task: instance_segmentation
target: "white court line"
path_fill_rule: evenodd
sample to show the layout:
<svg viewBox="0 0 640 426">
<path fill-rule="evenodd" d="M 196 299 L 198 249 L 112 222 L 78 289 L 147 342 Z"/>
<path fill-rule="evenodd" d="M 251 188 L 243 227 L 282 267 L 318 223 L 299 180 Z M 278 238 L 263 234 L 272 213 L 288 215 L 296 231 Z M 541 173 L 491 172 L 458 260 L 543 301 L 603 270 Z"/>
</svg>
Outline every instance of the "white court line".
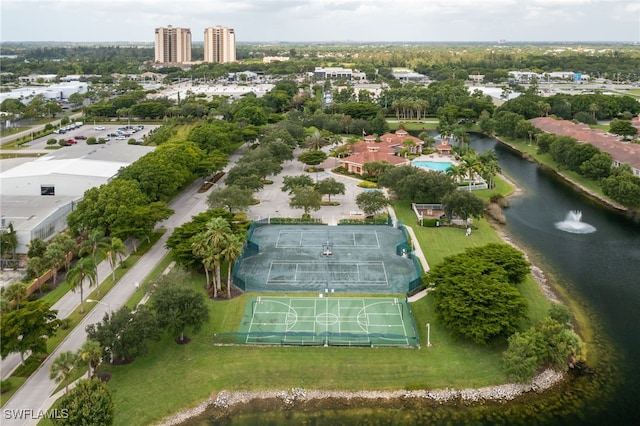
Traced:
<svg viewBox="0 0 640 426">
<path fill-rule="evenodd" d="M 384 262 L 380 262 L 382 263 L 383 272 L 385 280 L 386 285 L 389 286 L 390 284 L 388 280 L 388 276 L 386 272 L 386 268 L 385 267 Z"/>
<path fill-rule="evenodd" d="M 377 231 L 374 231 L 374 235 L 375 233 L 377 247 L 380 248 L 380 244 Z"/>
<path fill-rule="evenodd" d="M 401 312 L 399 311 L 402 309 L 404 309 L 404 305 L 402 303 L 398 303 L 396 306 L 398 307 L 400 318 L 401 323 L 402 321 L 402 326 L 405 338 L 406 343 L 409 344 L 408 340 L 408 336 L 404 321 L 403 322 L 403 317 Z M 408 311 L 407 314 L 408 316 Z"/>
</svg>

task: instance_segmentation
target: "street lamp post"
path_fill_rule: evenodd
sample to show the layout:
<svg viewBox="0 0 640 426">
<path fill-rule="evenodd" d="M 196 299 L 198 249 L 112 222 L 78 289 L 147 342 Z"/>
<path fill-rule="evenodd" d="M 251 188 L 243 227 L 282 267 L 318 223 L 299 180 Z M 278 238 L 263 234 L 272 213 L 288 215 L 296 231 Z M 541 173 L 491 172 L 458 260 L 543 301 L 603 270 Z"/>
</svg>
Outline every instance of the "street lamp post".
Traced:
<svg viewBox="0 0 640 426">
<path fill-rule="evenodd" d="M 430 340 L 430 323 L 428 323 L 426 324 L 427 330 L 427 347 L 431 347 L 432 346 Z"/>
<path fill-rule="evenodd" d="M 107 307 L 109 313 L 112 313 L 112 311 L 109 303 L 106 303 L 98 300 L 90 299 L 86 299 L 86 302 L 92 303 L 96 303 Z"/>
</svg>

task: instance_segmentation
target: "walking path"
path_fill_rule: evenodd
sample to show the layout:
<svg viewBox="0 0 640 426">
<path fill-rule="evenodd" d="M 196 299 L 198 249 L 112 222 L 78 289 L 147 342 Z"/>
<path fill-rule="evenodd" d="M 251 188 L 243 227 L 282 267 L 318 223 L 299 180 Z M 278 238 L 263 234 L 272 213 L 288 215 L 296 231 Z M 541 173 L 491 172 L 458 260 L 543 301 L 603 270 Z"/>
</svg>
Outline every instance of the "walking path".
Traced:
<svg viewBox="0 0 640 426">
<path fill-rule="evenodd" d="M 79 293 L 72 291 L 67 291 L 57 302 L 52 305 L 51 309 L 56 310 L 58 319 L 62 319 L 66 318 L 77 309 L 80 303 Z M 21 358 L 19 353 L 12 353 L 4 359 L 0 360 L 0 376 L 3 381 L 9 377 L 21 363 Z M 111 267 L 107 259 L 98 264 L 96 281 L 100 283 L 111 274 Z M 129 240 L 127 243 L 127 257 L 131 252 L 132 248 L 132 244 Z M 84 287 L 84 291 L 89 293 L 92 289 Z M 90 310 L 92 306 L 85 306 Z M 59 285 L 66 285 L 64 282 Z"/>
<path fill-rule="evenodd" d="M 165 244 L 173 229 L 190 220 L 194 216 L 207 209 L 206 202 L 207 193 L 197 192 L 203 182 L 199 179 L 173 199 L 169 205 L 175 212 L 171 217 L 158 225 L 167 230 L 148 252 L 138 260 L 109 292 L 102 298 L 101 303 L 94 306 L 73 330 L 7 402 L 3 407 L 2 426 L 36 425 L 40 419 L 38 414 L 46 412 L 55 400 L 52 394 L 58 385 L 49 378 L 50 366 L 57 356 L 64 351 L 77 351 L 86 340 L 86 326 L 101 321 L 105 313 L 119 310 L 137 289 L 134 283 L 143 281 L 147 276 L 168 253 Z M 227 169 L 234 166 L 243 150 L 242 149 L 231 155 Z M 77 308 L 79 301 L 78 295 L 72 294 L 71 305 L 75 299 Z"/>
</svg>

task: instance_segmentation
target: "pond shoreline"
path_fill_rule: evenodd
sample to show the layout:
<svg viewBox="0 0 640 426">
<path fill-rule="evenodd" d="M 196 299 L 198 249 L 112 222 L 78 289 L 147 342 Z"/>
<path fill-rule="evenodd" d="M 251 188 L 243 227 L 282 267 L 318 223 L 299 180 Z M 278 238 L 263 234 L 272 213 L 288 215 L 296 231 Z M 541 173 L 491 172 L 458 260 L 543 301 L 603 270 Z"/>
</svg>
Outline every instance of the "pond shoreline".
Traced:
<svg viewBox="0 0 640 426">
<path fill-rule="evenodd" d="M 213 410 L 221 417 L 228 415 L 235 411 L 242 411 L 243 406 L 259 401 L 266 403 L 274 408 L 289 409 L 315 403 L 319 401 L 331 401 L 335 409 L 335 400 L 339 400 L 346 407 L 350 406 L 350 401 L 355 400 L 369 401 L 372 405 L 376 401 L 384 400 L 388 401 L 421 400 L 443 404 L 455 401 L 463 401 L 467 403 L 481 403 L 485 401 L 506 402 L 528 393 L 541 393 L 562 382 L 566 374 L 548 369 L 537 375 L 529 384 L 506 384 L 475 389 L 456 390 L 452 389 L 434 390 L 362 391 L 308 390 L 300 388 L 292 388 L 288 390 L 254 391 L 221 391 L 195 407 L 185 410 L 158 423 L 159 426 L 170 426 L 179 425 L 188 420 Z"/>
</svg>

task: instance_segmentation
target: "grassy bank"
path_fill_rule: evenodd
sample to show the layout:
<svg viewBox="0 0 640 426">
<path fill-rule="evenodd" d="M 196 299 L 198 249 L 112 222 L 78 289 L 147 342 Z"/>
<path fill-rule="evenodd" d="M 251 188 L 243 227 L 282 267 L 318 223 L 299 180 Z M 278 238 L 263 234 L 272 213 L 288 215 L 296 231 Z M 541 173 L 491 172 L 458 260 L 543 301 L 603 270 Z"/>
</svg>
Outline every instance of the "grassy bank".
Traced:
<svg viewBox="0 0 640 426">
<path fill-rule="evenodd" d="M 230 301 L 208 301 L 211 321 L 198 333 L 187 333 L 192 340 L 188 345 L 175 345 L 172 336 L 166 336 L 150 348 L 149 354 L 126 366 L 104 366 L 101 370 L 112 374 L 109 384 L 116 408 L 115 424 L 149 424 L 196 404 L 222 390 L 250 390 L 285 389 L 295 387 L 336 390 L 472 388 L 500 384 L 507 381 L 501 367 L 501 353 L 505 348 L 504 341 L 488 348 L 455 337 L 436 323 L 432 298 L 427 297 L 411 304 L 422 345 L 421 349 L 375 348 L 215 346 L 212 342 L 212 334 L 237 330 L 248 295 L 243 295 Z M 501 242 L 500 238 L 486 221 L 479 220 L 471 238 L 465 237 L 464 230 L 452 228 L 421 228 L 414 225 L 416 221 L 407 202 L 394 205 L 400 219 L 416 231 L 416 237 L 431 264 L 436 264 L 449 255 L 457 253 L 471 246 L 479 246 L 491 242 Z M 529 302 L 529 316 L 521 325 L 524 329 L 545 315 L 548 303 L 531 277 L 519 287 Z M 203 292 L 204 278 L 194 273 L 188 284 Z M 426 347 L 426 322 L 431 324 L 431 348 Z M 164 267 L 158 267 L 155 272 L 160 274 Z"/>
</svg>

